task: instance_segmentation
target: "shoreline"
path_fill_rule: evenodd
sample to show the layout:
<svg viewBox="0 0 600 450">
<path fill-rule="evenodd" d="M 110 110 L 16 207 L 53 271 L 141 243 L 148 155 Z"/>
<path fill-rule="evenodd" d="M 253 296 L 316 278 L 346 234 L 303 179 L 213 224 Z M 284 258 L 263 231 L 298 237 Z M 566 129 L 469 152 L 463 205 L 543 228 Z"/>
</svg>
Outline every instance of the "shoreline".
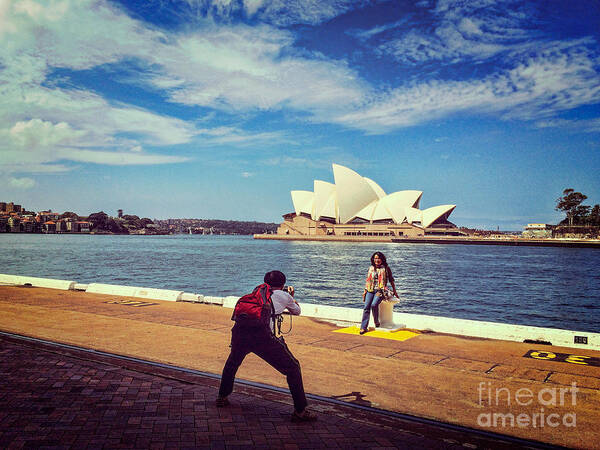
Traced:
<svg viewBox="0 0 600 450">
<path fill-rule="evenodd" d="M 565 238 L 561 239 L 503 238 L 465 237 L 427 237 L 411 238 L 407 237 L 401 238 L 395 238 L 387 236 L 360 236 L 310 235 L 284 235 L 254 234 L 253 239 L 276 240 L 320 241 L 341 242 L 378 242 L 404 244 L 441 244 L 486 245 L 523 246 L 554 247 L 589 248 L 600 248 L 600 240 L 572 239 Z"/>
</svg>

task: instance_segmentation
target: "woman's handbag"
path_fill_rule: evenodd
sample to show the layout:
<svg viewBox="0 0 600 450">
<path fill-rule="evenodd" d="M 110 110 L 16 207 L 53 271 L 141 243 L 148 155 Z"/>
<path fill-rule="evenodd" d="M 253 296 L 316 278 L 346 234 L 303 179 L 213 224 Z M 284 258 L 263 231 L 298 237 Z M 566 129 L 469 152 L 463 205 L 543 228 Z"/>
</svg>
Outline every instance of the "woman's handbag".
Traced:
<svg viewBox="0 0 600 450">
<path fill-rule="evenodd" d="M 383 300 L 386 301 L 390 301 L 395 300 L 394 298 L 393 291 L 392 291 L 386 287 L 383 291 Z"/>
</svg>

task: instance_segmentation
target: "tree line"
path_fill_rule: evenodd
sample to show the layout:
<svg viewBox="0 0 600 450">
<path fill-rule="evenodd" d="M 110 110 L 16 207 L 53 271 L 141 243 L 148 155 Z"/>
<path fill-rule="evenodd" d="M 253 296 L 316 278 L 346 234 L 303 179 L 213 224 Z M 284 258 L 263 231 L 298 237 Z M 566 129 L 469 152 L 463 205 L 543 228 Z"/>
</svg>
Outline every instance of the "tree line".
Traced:
<svg viewBox="0 0 600 450">
<path fill-rule="evenodd" d="M 120 218 L 115 218 L 111 217 L 102 211 L 90 214 L 87 218 L 79 216 L 75 213 L 67 211 L 60 216 L 60 218 L 86 219 L 91 225 L 91 231 L 97 232 L 101 232 L 120 234 L 127 234 L 131 231 L 144 229 L 148 225 L 154 223 L 150 218 L 140 218 L 135 215 L 124 215 Z"/>
<path fill-rule="evenodd" d="M 563 191 L 563 195 L 556 200 L 556 211 L 562 211 L 566 214 L 566 218 L 561 221 L 558 225 L 565 225 L 572 226 L 576 225 L 581 226 L 600 226 L 600 205 L 596 203 L 593 207 L 581 204 L 587 199 L 587 196 L 570 188 L 568 188 Z"/>
</svg>

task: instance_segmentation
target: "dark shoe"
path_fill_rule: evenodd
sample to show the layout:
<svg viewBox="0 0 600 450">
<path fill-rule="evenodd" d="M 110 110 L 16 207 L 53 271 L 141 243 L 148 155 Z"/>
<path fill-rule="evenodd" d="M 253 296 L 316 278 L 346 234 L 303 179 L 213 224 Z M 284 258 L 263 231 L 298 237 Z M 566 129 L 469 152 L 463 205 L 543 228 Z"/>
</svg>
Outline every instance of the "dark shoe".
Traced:
<svg viewBox="0 0 600 450">
<path fill-rule="evenodd" d="M 227 397 L 217 397 L 216 402 L 215 402 L 217 407 L 222 407 L 229 406 L 230 403 Z"/>
<path fill-rule="evenodd" d="M 361 335 L 365 334 L 368 330 L 365 329 L 361 329 L 359 332 L 360 336 Z"/>
<path fill-rule="evenodd" d="M 291 421 L 294 422 L 313 422 L 317 420 L 317 415 L 305 409 L 302 413 L 298 413 L 297 411 L 294 411 L 291 417 Z"/>
<path fill-rule="evenodd" d="M 380 327 L 382 325 L 378 322 L 376 322 L 375 325 L 376 327 Z"/>
</svg>

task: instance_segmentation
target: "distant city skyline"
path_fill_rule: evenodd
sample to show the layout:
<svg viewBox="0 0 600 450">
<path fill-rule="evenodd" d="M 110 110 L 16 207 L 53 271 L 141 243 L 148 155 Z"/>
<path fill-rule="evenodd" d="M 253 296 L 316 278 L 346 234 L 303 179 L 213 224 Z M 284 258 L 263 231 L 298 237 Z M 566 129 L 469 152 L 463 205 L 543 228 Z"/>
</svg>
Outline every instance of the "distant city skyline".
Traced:
<svg viewBox="0 0 600 450">
<path fill-rule="evenodd" d="M 528 223 L 557 223 L 565 216 L 553 208 L 566 187 L 586 194 L 588 206 L 600 203 L 600 2 L 585 1 L 441 0 L 404 1 L 306 0 L 75 0 L 4 0 L 0 8 L 0 197 L 35 210 L 72 211 L 83 216 L 100 211 L 116 216 L 118 210 L 152 219 L 195 218 L 281 222 L 283 214 L 293 211 L 291 190 L 312 190 L 313 179 L 333 182 L 331 163 L 344 165 L 378 182 L 385 191 L 422 190 L 421 208 L 450 203 L 458 205 L 450 218 L 457 226 L 518 231 Z"/>
</svg>

